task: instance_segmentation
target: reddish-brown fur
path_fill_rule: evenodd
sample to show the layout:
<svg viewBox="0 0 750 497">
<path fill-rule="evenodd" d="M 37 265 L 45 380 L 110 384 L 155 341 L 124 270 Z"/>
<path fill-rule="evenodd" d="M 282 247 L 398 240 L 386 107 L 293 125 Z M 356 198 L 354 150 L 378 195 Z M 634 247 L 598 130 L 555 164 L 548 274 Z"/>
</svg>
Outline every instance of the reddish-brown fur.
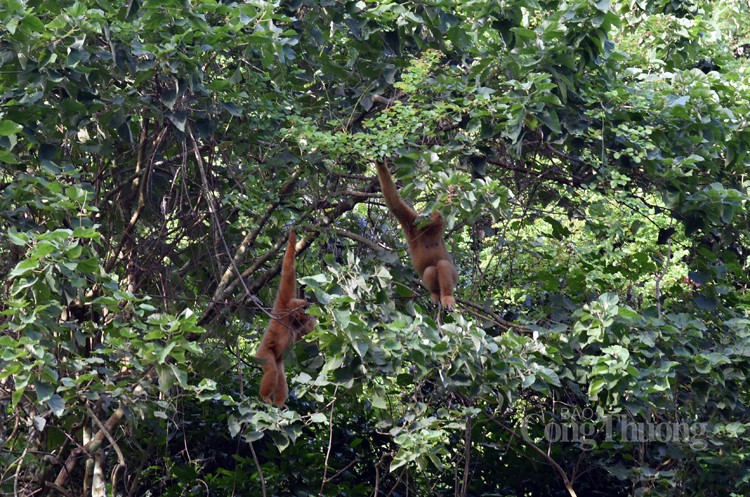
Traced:
<svg viewBox="0 0 750 497">
<path fill-rule="evenodd" d="M 430 222 L 419 228 L 415 222 L 419 214 L 401 199 L 385 163 L 376 163 L 377 172 L 386 205 L 399 221 L 406 236 L 414 267 L 420 275 L 425 286 L 431 293 L 433 303 L 441 305 L 451 311 L 455 306 L 453 292 L 458 280 L 458 275 L 455 267 L 445 246 L 443 235 L 445 227 L 445 221 L 438 211 L 433 211 Z"/>
<path fill-rule="evenodd" d="M 305 312 L 309 304 L 304 300 L 296 297 L 295 255 L 296 235 L 293 229 L 289 234 L 289 239 L 282 267 L 281 282 L 273 309 L 271 320 L 255 357 L 262 359 L 264 372 L 260 387 L 260 395 L 264 401 L 280 407 L 284 405 L 288 395 L 288 387 L 284 371 L 283 356 L 286 349 L 294 342 L 313 330 L 316 319 Z"/>
</svg>

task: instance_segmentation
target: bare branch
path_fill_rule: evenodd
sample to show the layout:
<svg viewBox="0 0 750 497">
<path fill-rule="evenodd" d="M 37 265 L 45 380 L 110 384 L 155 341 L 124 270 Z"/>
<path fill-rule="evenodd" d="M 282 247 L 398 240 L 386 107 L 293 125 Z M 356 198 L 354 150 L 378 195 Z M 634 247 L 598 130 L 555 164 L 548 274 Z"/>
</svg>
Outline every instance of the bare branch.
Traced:
<svg viewBox="0 0 750 497">
<path fill-rule="evenodd" d="M 261 485 L 261 493 L 262 497 L 267 497 L 266 482 L 260 465 L 259 460 L 255 451 L 253 442 L 250 442 L 249 444 L 253 459 L 257 469 Z"/>
<path fill-rule="evenodd" d="M 284 196 L 288 194 L 292 189 L 302 171 L 301 169 L 297 169 L 284 184 L 279 191 L 277 200 L 267 206 L 263 215 L 258 221 L 254 229 L 248 233 L 238 247 L 234 257 L 229 265 L 226 269 L 213 295 L 213 301 L 220 302 L 224 300 L 226 296 L 225 291 L 231 280 L 233 274 L 239 275 L 238 269 L 247 257 L 248 250 L 255 242 L 262 229 L 266 224 L 275 210 L 279 207 Z"/>
<path fill-rule="evenodd" d="M 149 120 L 145 119 L 141 129 L 135 173 L 132 183 L 133 192 L 138 195 L 136 196 L 137 203 L 134 209 L 130 206 L 132 211 L 130 219 L 124 230 L 117 247 L 105 265 L 105 271 L 110 272 L 118 261 L 120 253 L 124 250 L 127 245 L 132 244 L 132 238 L 135 227 L 145 206 L 146 188 L 151 167 L 145 164 L 146 160 L 145 158 L 149 140 Z M 166 134 L 168 127 L 164 127 L 154 141 L 155 145 L 154 150 L 162 140 Z"/>
<path fill-rule="evenodd" d="M 77 466 L 80 458 L 87 454 L 94 452 L 98 449 L 106 436 L 114 430 L 125 416 L 125 409 L 121 406 L 111 415 L 96 434 L 92 438 L 89 442 L 82 446 L 78 447 L 71 452 L 55 480 L 54 485 L 61 487 L 65 485 L 70 476 Z"/>
<path fill-rule="evenodd" d="M 331 226 L 322 230 L 335 233 L 358 242 L 368 247 L 377 253 L 381 253 L 389 249 L 385 246 L 379 245 L 371 240 L 355 233 L 339 228 L 333 227 Z M 321 231 L 319 228 L 318 231 Z"/>
<path fill-rule="evenodd" d="M 487 309 L 476 303 L 464 299 L 456 298 L 456 301 L 466 307 L 471 308 L 469 310 L 473 309 L 479 312 L 478 316 L 493 322 L 505 330 L 513 330 L 522 333 L 533 333 L 533 330 L 524 325 L 512 323 L 504 319 L 493 311 Z"/>
<path fill-rule="evenodd" d="M 348 197 L 343 200 L 319 216 L 320 221 L 314 226 L 308 228 L 308 236 L 301 237 L 298 241 L 296 249 L 297 254 L 304 252 L 319 235 L 319 232 L 332 226 L 334 222 L 364 200 L 359 197 Z M 241 305 L 245 300 L 253 296 L 281 271 L 282 261 L 278 260 L 273 266 L 252 281 L 248 283 L 245 295 L 232 305 L 225 307 L 220 312 L 219 307 L 222 303 L 216 301 L 207 307 L 199 321 L 200 325 L 204 326 L 237 305 Z M 285 242 L 284 239 L 280 239 L 273 247 L 255 261 L 251 267 L 242 272 L 242 279 L 253 274 L 272 257 L 278 253 Z M 239 282 L 235 281 L 226 286 L 224 293 L 224 301 L 233 292 Z M 376 191 L 378 186 L 376 177 L 367 184 L 364 191 L 368 193 Z"/>
<path fill-rule="evenodd" d="M 493 418 L 491 420 L 504 430 L 519 440 L 525 445 L 542 457 L 554 468 L 561 477 L 568 492 L 571 497 L 578 497 L 573 487 L 572 483 L 563 469 L 549 454 L 538 447 L 528 439 L 524 437 L 508 426 L 501 422 Z"/>
<path fill-rule="evenodd" d="M 329 422 L 329 440 L 325 458 L 324 463 L 324 471 L 322 479 L 320 491 L 320 495 L 323 495 L 323 491 L 326 484 L 328 480 L 327 478 L 327 474 L 329 466 L 329 459 L 332 447 L 333 441 L 333 416 L 336 399 L 336 395 L 338 390 L 338 386 L 336 386 L 334 392 L 332 401 L 329 403 L 330 407 Z"/>
</svg>

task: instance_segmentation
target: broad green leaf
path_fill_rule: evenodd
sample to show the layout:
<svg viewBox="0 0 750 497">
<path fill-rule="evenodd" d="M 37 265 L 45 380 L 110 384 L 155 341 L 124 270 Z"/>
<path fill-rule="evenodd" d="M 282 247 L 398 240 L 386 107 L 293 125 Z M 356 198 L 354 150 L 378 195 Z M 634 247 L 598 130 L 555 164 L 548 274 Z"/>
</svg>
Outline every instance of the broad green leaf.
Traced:
<svg viewBox="0 0 750 497">
<path fill-rule="evenodd" d="M 161 348 L 157 354 L 157 359 L 160 365 L 164 363 L 172 350 L 176 346 L 176 342 L 170 340 L 165 346 Z"/>
<path fill-rule="evenodd" d="M 18 232 L 14 230 L 12 230 L 7 233 L 8 239 L 15 245 L 20 246 L 24 246 L 30 241 L 28 234 L 22 232 Z"/>
<path fill-rule="evenodd" d="M 227 419 L 229 432 L 231 437 L 235 437 L 239 434 L 241 430 L 241 426 L 240 422 L 236 416 L 229 416 L 228 421 Z M 262 434 L 261 437 L 262 439 Z"/>
<path fill-rule="evenodd" d="M 8 150 L 0 150 L 0 162 L 3 162 L 7 164 L 18 164 L 19 160 L 17 156 Z"/>
<path fill-rule="evenodd" d="M 15 134 L 21 131 L 22 127 L 18 124 L 9 120 L 5 119 L 0 121 L 0 136 L 10 136 Z"/>
<path fill-rule="evenodd" d="M 65 401 L 61 396 L 57 394 L 53 394 L 47 401 L 47 403 L 54 415 L 58 417 L 62 417 L 65 412 L 66 405 Z"/>
<path fill-rule="evenodd" d="M 264 432 L 260 431 L 249 431 L 243 434 L 243 436 L 244 440 L 249 443 L 252 443 L 259 440 L 263 438 L 264 434 Z M 237 434 L 233 435 L 231 436 L 237 436 L 235 435 Z M 231 431 L 230 429 L 230 433 L 231 435 Z"/>
<path fill-rule="evenodd" d="M 158 381 L 159 389 L 163 392 L 167 392 L 175 384 L 176 378 L 174 373 L 170 365 L 157 365 Z"/>
<path fill-rule="evenodd" d="M 271 431 L 271 436 L 278 450 L 282 452 L 288 448 L 290 444 L 289 437 L 284 433 L 275 431 Z"/>
<path fill-rule="evenodd" d="M 44 429 L 46 426 L 47 422 L 46 418 L 45 418 L 41 416 L 35 416 L 33 420 L 34 427 L 36 431 L 40 433 L 44 431 Z"/>
<path fill-rule="evenodd" d="M 314 423 L 326 423 L 328 419 L 326 415 L 323 413 L 315 413 L 310 417 L 310 421 Z"/>
<path fill-rule="evenodd" d="M 24 275 L 28 274 L 30 271 L 39 267 L 39 259 L 25 259 L 17 264 L 14 268 L 8 275 L 8 277 L 13 278 Z"/>
</svg>

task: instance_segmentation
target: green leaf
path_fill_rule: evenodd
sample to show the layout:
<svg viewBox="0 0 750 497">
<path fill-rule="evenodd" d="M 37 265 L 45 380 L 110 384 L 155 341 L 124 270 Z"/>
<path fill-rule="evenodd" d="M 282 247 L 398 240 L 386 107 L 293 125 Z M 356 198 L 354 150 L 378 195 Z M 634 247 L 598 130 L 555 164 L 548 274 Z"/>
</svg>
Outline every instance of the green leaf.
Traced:
<svg viewBox="0 0 750 497">
<path fill-rule="evenodd" d="M 244 434 L 243 435 L 244 440 L 248 443 L 252 443 L 259 440 L 263 438 L 264 434 L 264 432 L 260 431 L 249 431 Z M 234 436 L 236 435 L 231 435 Z"/>
<path fill-rule="evenodd" d="M 99 238 L 99 234 L 96 228 L 91 227 L 77 226 L 73 231 L 72 236 L 78 238 Z"/>
<path fill-rule="evenodd" d="M 392 473 L 393 472 L 397 469 L 403 466 L 408 462 L 403 456 L 400 450 L 399 452 L 395 458 L 394 458 L 389 467 L 389 471 Z"/>
<path fill-rule="evenodd" d="M 62 417 L 65 411 L 66 404 L 64 399 L 58 394 L 53 394 L 47 401 L 47 403 L 54 415 L 58 417 Z"/>
<path fill-rule="evenodd" d="M 164 364 L 169 354 L 175 346 L 177 342 L 171 341 L 161 348 L 157 355 L 157 359 L 160 364 Z"/>
<path fill-rule="evenodd" d="M 178 367 L 178 365 L 174 364 L 169 364 L 169 366 L 173 372 L 175 378 L 178 382 L 181 387 L 186 389 L 188 386 L 188 382 L 187 371 Z"/>
<path fill-rule="evenodd" d="M 514 27 L 511 31 L 515 33 L 518 38 L 528 40 L 535 40 L 537 37 L 537 33 L 532 30 L 520 27 Z"/>
<path fill-rule="evenodd" d="M 542 113 L 538 116 L 541 121 L 554 133 L 560 133 L 562 132 L 559 119 L 557 113 L 554 109 L 548 109 L 547 111 Z"/>
<path fill-rule="evenodd" d="M 18 164 L 19 162 L 17 156 L 8 150 L 0 150 L 0 161 L 5 163 L 8 164 Z"/>
<path fill-rule="evenodd" d="M 280 452 L 282 452 L 289 447 L 290 443 L 289 437 L 285 433 L 274 431 L 270 433 L 275 445 Z"/>
<path fill-rule="evenodd" d="M 158 380 L 158 384 L 161 391 L 166 393 L 174 385 L 176 378 L 171 367 L 168 365 L 157 365 Z"/>
<path fill-rule="evenodd" d="M 374 408 L 386 410 L 388 406 L 384 397 L 376 393 L 374 393 L 372 397 L 372 404 Z"/>
<path fill-rule="evenodd" d="M 18 124 L 12 121 L 8 120 L 0 120 L 0 136 L 10 136 L 15 134 L 21 131 L 22 127 Z"/>
<path fill-rule="evenodd" d="M 610 8 L 611 2 L 611 0 L 599 0 L 595 5 L 598 10 L 602 12 L 608 12 Z"/>
<path fill-rule="evenodd" d="M 66 61 L 66 66 L 72 69 L 77 67 L 87 56 L 88 55 L 86 51 L 81 49 L 75 48 L 70 48 L 68 54 Z"/>
<path fill-rule="evenodd" d="M 324 413 L 315 413 L 310 417 L 310 421 L 314 423 L 326 423 L 328 418 L 327 417 Z"/>
<path fill-rule="evenodd" d="M 39 382 L 35 382 L 34 385 L 37 396 L 37 402 L 41 403 L 45 402 L 51 398 L 55 391 L 54 385 Z"/>
<path fill-rule="evenodd" d="M 40 433 L 44 431 L 44 429 L 46 426 L 47 422 L 46 418 L 45 418 L 41 416 L 34 416 L 33 420 L 33 424 L 36 431 L 40 432 Z"/>
<path fill-rule="evenodd" d="M 65 250 L 65 255 L 66 257 L 71 259 L 75 259 L 79 258 L 82 254 L 83 250 L 83 246 L 79 245 L 75 245 L 75 246 L 69 248 Z M 80 268 L 80 261 L 78 267 Z"/>
<path fill-rule="evenodd" d="M 40 241 L 34 249 L 31 254 L 33 258 L 40 259 L 44 257 L 44 256 L 48 255 L 56 250 L 57 248 L 55 245 L 47 241 Z"/>
<path fill-rule="evenodd" d="M 170 89 L 163 90 L 160 94 L 160 98 L 162 102 L 165 106 L 171 110 L 173 109 L 177 99 L 177 89 L 168 88 Z"/>
<path fill-rule="evenodd" d="M 606 384 L 606 380 L 602 378 L 597 378 L 592 380 L 589 386 L 588 394 L 590 398 L 594 398 L 602 391 Z"/>
<path fill-rule="evenodd" d="M 25 29 L 29 30 L 34 32 L 41 33 L 45 31 L 45 26 L 43 22 L 37 17 L 30 14 L 25 16 L 21 24 Z"/>
<path fill-rule="evenodd" d="M 689 102 L 690 98 L 690 96 L 683 96 L 679 97 L 673 97 L 667 107 L 684 106 Z"/>
<path fill-rule="evenodd" d="M 232 415 L 227 419 L 229 432 L 231 437 L 236 437 L 240 432 L 242 427 L 239 420 L 236 416 Z"/>
<path fill-rule="evenodd" d="M 25 259 L 17 264 L 14 268 L 8 275 L 9 278 L 15 278 L 19 276 L 25 275 L 31 272 L 39 266 L 39 259 Z"/>
<path fill-rule="evenodd" d="M 159 329 L 155 329 L 142 338 L 147 341 L 155 340 L 159 340 L 165 337 L 167 335 L 166 334 L 163 330 Z"/>
<path fill-rule="evenodd" d="M 700 309 L 707 311 L 711 311 L 715 310 L 718 304 L 716 298 L 699 295 L 693 299 L 696 306 Z"/>
<path fill-rule="evenodd" d="M 242 117 L 244 114 L 242 108 L 234 104 L 229 102 L 226 102 L 222 104 L 224 109 L 229 113 L 234 116 L 237 117 Z"/>
<path fill-rule="evenodd" d="M 360 357 L 364 358 L 365 354 L 366 355 L 369 348 L 369 344 L 366 342 L 362 340 L 356 339 L 358 340 L 353 340 L 353 344 L 355 349 L 359 355 Z"/>
<path fill-rule="evenodd" d="M 11 229 L 7 234 L 8 237 L 13 244 L 19 246 L 25 246 L 29 241 L 29 235 L 23 232 L 18 232 L 13 229 Z"/>
<path fill-rule="evenodd" d="M 531 386 L 536 380 L 536 375 L 534 374 L 529 374 L 523 378 L 522 385 L 523 388 L 527 388 Z"/>
<path fill-rule="evenodd" d="M 175 126 L 179 131 L 184 132 L 186 128 L 187 118 L 187 112 L 180 110 L 172 112 L 166 112 L 165 115 Z"/>
</svg>

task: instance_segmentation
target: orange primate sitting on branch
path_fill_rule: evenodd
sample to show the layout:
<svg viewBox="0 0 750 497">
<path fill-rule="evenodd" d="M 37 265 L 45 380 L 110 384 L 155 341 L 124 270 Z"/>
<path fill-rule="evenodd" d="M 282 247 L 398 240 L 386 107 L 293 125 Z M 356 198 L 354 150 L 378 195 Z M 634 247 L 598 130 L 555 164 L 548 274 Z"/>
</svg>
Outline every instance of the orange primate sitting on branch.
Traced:
<svg viewBox="0 0 750 497">
<path fill-rule="evenodd" d="M 445 220 L 439 212 L 435 211 L 426 225 L 420 227 L 416 222 L 418 213 L 400 198 L 387 166 L 383 163 L 376 163 L 377 172 L 386 205 L 399 221 L 406 236 L 413 263 L 425 286 L 431 293 L 433 304 L 439 304 L 449 310 L 453 310 L 455 303 L 453 292 L 458 280 L 458 274 L 445 245 L 443 237 L 445 226 Z"/>
<path fill-rule="evenodd" d="M 304 300 L 296 297 L 295 254 L 296 236 L 295 231 L 291 229 L 282 267 L 281 281 L 269 324 L 257 353 L 256 357 L 262 360 L 264 372 L 260 387 L 260 395 L 265 402 L 271 403 L 279 407 L 283 407 L 288 395 L 288 388 L 284 370 L 283 355 L 286 349 L 303 336 L 312 331 L 316 323 L 316 319 L 304 311 L 310 305 Z"/>
</svg>

